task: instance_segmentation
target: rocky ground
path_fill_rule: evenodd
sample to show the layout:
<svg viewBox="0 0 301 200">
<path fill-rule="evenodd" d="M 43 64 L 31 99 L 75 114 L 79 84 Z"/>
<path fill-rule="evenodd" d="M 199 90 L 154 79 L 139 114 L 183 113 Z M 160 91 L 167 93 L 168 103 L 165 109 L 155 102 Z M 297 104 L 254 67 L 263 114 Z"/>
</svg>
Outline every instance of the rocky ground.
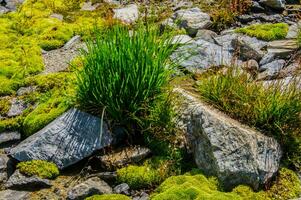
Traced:
<svg viewBox="0 0 301 200">
<path fill-rule="evenodd" d="M 72 107 L 61 113 L 31 136 L 26 138 L 18 132 L 4 129 L 0 135 L 0 199 L 6 200 L 37 199 L 60 199 L 79 200 L 97 194 L 123 194 L 135 200 L 145 200 L 155 198 L 152 194 L 155 188 L 151 187 L 139 188 L 131 187 L 129 183 L 120 181 L 118 177 L 118 169 L 131 164 L 139 163 L 151 157 L 153 153 L 151 149 L 138 145 L 127 146 L 124 141 L 121 145 L 117 138 L 116 134 L 125 135 L 122 130 L 109 130 L 107 123 L 102 123 L 101 119 Z M 254 0 L 249 12 L 239 16 L 237 21 L 223 31 L 212 28 L 213 20 L 209 14 L 189 1 L 172 1 L 168 3 L 172 11 L 169 17 L 160 22 L 162 28 L 184 29 L 186 34 L 180 34 L 174 37 L 174 42 L 182 44 L 173 54 L 171 58 L 175 60 L 181 56 L 188 57 L 180 63 L 181 69 L 180 74 L 201 74 L 212 68 L 228 66 L 236 66 L 252 75 L 254 80 L 268 84 L 280 81 L 285 87 L 294 77 L 300 77 L 300 65 L 301 59 L 297 39 L 301 25 L 300 20 L 301 6 L 299 1 L 267 0 Z M 183 101 L 176 109 L 181 114 L 178 120 L 178 128 L 182 133 L 183 143 L 188 146 L 197 167 L 205 173 L 217 177 L 224 187 L 230 189 L 241 184 L 250 186 L 256 190 L 270 181 L 277 173 L 281 166 L 280 162 L 283 152 L 279 143 L 274 139 L 229 117 L 197 98 L 193 92 L 182 89 L 180 84 L 173 92 Z M 50 75 L 59 72 L 70 71 L 69 65 L 79 54 L 80 49 L 86 47 L 80 35 L 75 35 L 60 48 L 42 52 L 44 67 L 40 74 Z M 0 113 L 0 120 L 6 120 L 23 115 L 28 107 L 34 110 L 37 104 L 20 98 L 41 89 L 38 85 L 19 87 L 15 95 L 3 95 L 1 99 L 9 99 L 10 103 L 6 113 Z M 16 167 L 16 163 L 29 160 L 43 160 L 50 161 L 56 164 L 61 173 L 55 180 L 34 176 L 23 175 Z M 280 39 L 267 40 L 261 39 L 236 31 L 238 29 L 259 23 L 285 23 L 288 28 L 286 35 Z M 106 2 L 114 5 L 114 18 L 130 24 L 138 20 L 142 14 L 139 3 L 112 1 Z M 0 15 L 5 15 L 15 11 L 22 0 L 0 0 Z M 103 4 L 87 2 L 82 5 L 81 10 L 88 11 L 94 11 Z M 65 17 L 59 14 L 55 14 L 51 17 L 60 18 Z M 117 144 L 117 148 L 110 148 Z"/>
</svg>

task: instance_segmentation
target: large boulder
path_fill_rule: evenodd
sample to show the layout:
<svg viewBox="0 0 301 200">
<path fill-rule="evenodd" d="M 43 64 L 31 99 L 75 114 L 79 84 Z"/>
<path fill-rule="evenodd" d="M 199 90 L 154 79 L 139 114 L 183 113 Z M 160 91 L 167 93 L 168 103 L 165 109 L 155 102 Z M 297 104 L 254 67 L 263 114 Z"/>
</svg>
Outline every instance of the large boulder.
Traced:
<svg viewBox="0 0 301 200">
<path fill-rule="evenodd" d="M 280 160 L 282 154 L 280 146 L 275 139 L 266 136 L 241 124 L 202 102 L 197 98 L 191 94 L 179 88 L 174 90 L 178 96 L 181 103 L 178 107 L 180 113 L 179 126 L 184 132 L 194 154 L 195 161 L 198 167 L 208 175 L 217 176 L 226 188 L 230 189 L 240 184 L 251 185 L 254 189 L 258 189 L 260 185 L 267 183 L 274 175 L 278 171 Z"/>
<path fill-rule="evenodd" d="M 181 60 L 180 65 L 188 70 L 192 72 L 197 72 L 200 70 L 207 69 L 211 67 L 216 67 L 226 65 L 224 66 L 228 66 L 232 64 L 232 54 L 221 46 L 209 42 L 202 39 L 200 39 L 190 44 L 185 45 L 179 48 L 175 51 L 171 57 L 174 60 Z"/>
<path fill-rule="evenodd" d="M 185 28 L 190 36 L 195 36 L 200 29 L 205 29 L 209 27 L 212 23 L 208 14 L 203 12 L 198 8 L 191 8 L 189 9 L 185 9 L 176 11 L 172 17 L 174 21 L 176 21 L 180 28 Z"/>
<path fill-rule="evenodd" d="M 10 155 L 14 158 L 20 161 L 39 160 L 44 160 L 54 162 L 61 169 L 65 168 L 91 155 L 94 151 L 99 150 L 111 144 L 112 140 L 112 137 L 104 121 L 102 129 L 101 127 L 101 122 L 100 118 L 91 115 L 80 111 L 76 109 L 71 109 L 59 117 L 40 131 L 23 141 L 17 146 L 10 150 Z"/>
<path fill-rule="evenodd" d="M 134 21 L 138 20 L 139 14 L 139 10 L 137 5 L 136 4 L 132 4 L 122 8 L 114 9 L 114 18 L 117 19 L 121 20 L 122 22 L 130 24 L 136 22 Z"/>
<path fill-rule="evenodd" d="M 268 43 L 267 48 L 268 53 L 273 54 L 277 57 L 281 58 L 285 58 L 289 56 L 299 48 L 299 46 L 296 40 L 294 39 L 288 39 L 286 40 L 278 40 L 272 41 Z"/>
</svg>

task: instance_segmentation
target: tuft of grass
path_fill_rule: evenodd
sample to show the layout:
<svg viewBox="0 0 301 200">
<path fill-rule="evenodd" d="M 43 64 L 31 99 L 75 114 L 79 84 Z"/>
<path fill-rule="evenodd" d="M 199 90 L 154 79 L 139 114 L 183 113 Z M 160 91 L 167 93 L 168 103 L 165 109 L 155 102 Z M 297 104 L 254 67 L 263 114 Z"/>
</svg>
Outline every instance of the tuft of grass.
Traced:
<svg viewBox="0 0 301 200">
<path fill-rule="evenodd" d="M 237 34 L 238 33 L 242 33 L 252 37 L 256 37 L 256 38 L 268 41 L 276 40 L 285 39 L 286 36 L 288 32 L 289 27 L 288 24 L 284 23 L 277 23 L 275 24 L 256 24 L 252 25 L 242 28 L 236 29 Z"/>
<path fill-rule="evenodd" d="M 297 152 L 295 143 L 291 142 L 300 137 L 300 128 L 301 98 L 301 92 L 298 88 L 298 80 L 292 81 L 289 86 L 285 87 L 279 82 L 275 82 L 275 84 L 266 85 L 262 82 L 253 82 L 247 74 L 242 73 L 238 70 L 230 69 L 225 74 L 218 73 L 201 79 L 199 83 L 199 90 L 202 98 L 209 102 L 232 117 L 251 126 L 259 129 L 268 135 L 276 137 L 278 140 L 285 148 L 287 155 L 292 155 Z"/>
<path fill-rule="evenodd" d="M 173 38 L 167 34 L 161 35 L 158 28 L 140 25 L 134 30 L 124 26 L 117 25 L 103 33 L 97 32 L 95 40 L 90 39 L 87 43 L 88 51 L 82 51 L 83 58 L 83 69 L 77 72 L 77 98 L 81 107 L 93 113 L 99 114 L 105 108 L 110 118 L 122 124 L 128 124 L 139 119 L 145 111 L 145 107 L 155 99 L 159 95 L 162 93 L 162 88 L 169 82 L 170 68 L 174 64 L 169 61 L 169 57 L 176 47 L 176 45 L 171 44 Z"/>
<path fill-rule="evenodd" d="M 38 176 L 41 178 L 53 179 L 57 177 L 59 175 L 59 171 L 57 167 L 54 163 L 41 160 L 33 160 L 31 161 L 21 162 L 17 164 L 17 169 L 19 169 L 21 173 L 22 173 L 29 176 L 37 175 Z"/>
</svg>

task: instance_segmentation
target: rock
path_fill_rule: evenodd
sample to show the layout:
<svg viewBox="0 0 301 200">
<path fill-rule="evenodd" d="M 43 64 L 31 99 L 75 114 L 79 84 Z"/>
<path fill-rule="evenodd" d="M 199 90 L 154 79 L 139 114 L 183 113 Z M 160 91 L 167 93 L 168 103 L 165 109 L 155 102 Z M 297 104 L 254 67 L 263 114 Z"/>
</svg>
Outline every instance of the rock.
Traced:
<svg viewBox="0 0 301 200">
<path fill-rule="evenodd" d="M 237 50 L 239 53 L 241 59 L 246 60 L 253 59 L 257 61 L 259 61 L 265 54 L 263 50 L 267 45 L 267 43 L 263 41 L 259 40 L 254 37 L 244 36 L 240 36 L 232 40 L 232 44 L 233 48 Z"/>
<path fill-rule="evenodd" d="M 17 92 L 17 96 L 21 96 L 32 93 L 36 91 L 36 86 L 31 86 L 27 87 L 20 87 Z"/>
<path fill-rule="evenodd" d="M 93 6 L 91 1 L 87 2 L 84 2 L 81 8 L 81 11 L 93 11 L 97 9 L 97 7 L 101 4 L 94 4 Z"/>
<path fill-rule="evenodd" d="M 25 191 L 21 191 L 9 190 L 3 190 L 5 191 L 0 191 L 0 196 L 1 200 L 26 200 L 30 199 L 30 193 Z"/>
<path fill-rule="evenodd" d="M 113 188 L 114 193 L 121 194 L 129 195 L 129 190 L 130 188 L 128 184 L 127 183 L 124 183 L 120 184 L 114 187 L 114 190 Z"/>
<path fill-rule="evenodd" d="M 108 194 L 112 193 L 112 189 L 107 183 L 96 177 L 92 178 L 91 178 L 77 185 L 70 190 L 68 192 L 67 199 L 70 200 L 81 200 L 86 198 L 87 197 L 98 194 Z"/>
<path fill-rule="evenodd" d="M 178 60 L 180 59 L 178 58 L 186 58 L 188 59 L 183 59 L 180 63 L 181 66 L 192 72 L 197 72 L 201 70 L 207 69 L 214 66 L 216 67 L 226 65 L 224 66 L 228 66 L 232 64 L 232 57 L 231 53 L 227 50 L 225 50 L 220 46 L 206 41 L 201 39 L 200 39 L 195 42 L 191 44 L 186 45 L 179 48 L 172 54 L 171 59 Z"/>
<path fill-rule="evenodd" d="M 8 179 L 11 174 L 12 174 L 13 170 L 13 163 L 8 156 L 4 154 L 0 154 L 0 190 L 1 188 L 1 187 Z"/>
<path fill-rule="evenodd" d="M 3 0 L 4 3 L 2 4 L 6 5 L 4 6 L 10 10 L 15 11 L 19 5 L 20 5 L 25 1 L 23 0 Z"/>
<path fill-rule="evenodd" d="M 179 10 L 174 13 L 173 17 L 172 17 L 174 21 L 177 21 L 180 28 L 185 28 L 188 34 L 193 37 L 194 36 L 197 34 L 198 30 L 208 28 L 212 23 L 208 14 L 203 12 L 198 8 L 190 8 L 192 9 Z"/>
<path fill-rule="evenodd" d="M 294 62 L 289 65 L 281 70 L 279 73 L 279 77 L 285 78 L 286 77 L 291 77 L 299 75 L 297 74 L 300 73 L 301 69 L 300 61 L 298 62 Z"/>
<path fill-rule="evenodd" d="M 236 186 L 242 184 L 251 185 L 255 190 L 261 185 L 266 183 L 277 173 L 279 166 L 282 153 L 280 146 L 275 139 L 266 136 L 228 117 L 210 106 L 206 105 L 199 99 L 182 89 L 178 88 L 173 91 L 179 96 L 182 103 L 178 106 L 177 111 L 181 113 L 178 125 L 184 132 L 193 152 L 196 164 L 205 174 L 215 176 L 219 179 L 226 189 L 231 189 Z"/>
<path fill-rule="evenodd" d="M 23 112 L 27 107 L 24 101 L 19 99 L 13 98 L 11 101 L 11 107 L 7 114 L 8 117 L 13 117 L 21 115 Z"/>
<path fill-rule="evenodd" d="M 189 36 L 187 35 L 177 35 L 175 36 L 174 36 L 172 40 L 172 44 L 188 44 L 193 43 L 194 40 Z"/>
<path fill-rule="evenodd" d="M 25 190 L 30 190 L 32 191 L 37 190 L 43 188 L 48 188 L 52 186 L 52 185 L 49 180 L 40 178 L 38 176 L 34 176 L 28 177 L 22 174 L 21 174 L 19 170 L 16 170 L 13 175 L 9 178 L 5 185 L 5 187 L 10 189 Z"/>
<path fill-rule="evenodd" d="M 281 60 L 276 60 L 272 62 L 265 65 L 261 66 L 259 70 L 263 73 L 258 74 L 258 80 L 269 80 L 277 77 L 282 68 L 285 66 L 286 61 L 279 59 Z"/>
<path fill-rule="evenodd" d="M 287 34 L 286 39 L 296 39 L 298 36 L 299 30 L 301 27 L 301 22 L 298 24 L 296 23 L 290 26 Z"/>
<path fill-rule="evenodd" d="M 125 165 L 133 163 L 138 163 L 151 154 L 151 153 L 150 149 L 143 147 L 137 146 L 133 146 L 135 147 L 127 147 L 118 151 L 115 153 L 105 155 L 98 157 L 100 161 L 102 168 L 112 170 L 110 169 L 114 169 L 125 166 Z"/>
<path fill-rule="evenodd" d="M 272 41 L 268 43 L 267 48 L 268 53 L 271 53 L 280 58 L 285 58 L 291 54 L 299 48 L 297 41 L 293 39 L 288 39 L 290 40 L 278 40 Z"/>
<path fill-rule="evenodd" d="M 117 9 L 114 9 L 114 18 L 117 19 L 118 19 L 125 23 L 131 24 L 138 20 L 139 14 L 138 6 L 135 4 L 131 4 L 126 7 Z"/>
<path fill-rule="evenodd" d="M 209 42 L 214 43 L 215 43 L 215 39 L 214 38 L 218 36 L 217 33 L 214 32 L 210 30 L 202 29 L 203 30 L 198 30 L 197 35 L 196 33 L 196 38 L 198 39 L 202 39 Z"/>
<path fill-rule="evenodd" d="M 98 177 L 103 180 L 106 181 L 111 181 L 109 182 L 114 181 L 117 179 L 117 173 L 115 172 L 100 172 L 100 173 L 89 175 L 91 176 L 87 176 L 89 177 L 87 178 Z"/>
<path fill-rule="evenodd" d="M 77 36 L 74 36 L 65 44 L 63 48 L 66 49 L 64 50 L 70 49 L 75 46 L 75 44 L 79 43 L 81 41 L 81 37 L 79 35 L 75 35 Z"/>
<path fill-rule="evenodd" d="M 0 5 L 0 15 L 3 14 L 5 14 L 9 12 L 9 11 L 10 10 L 5 7 Z"/>
<path fill-rule="evenodd" d="M 234 52 L 235 49 L 233 48 L 232 44 L 235 39 L 236 41 L 239 36 L 239 34 L 234 33 L 233 30 L 227 30 L 225 31 L 224 31 L 222 35 L 214 38 L 215 42 L 219 45 L 223 47 L 223 49 L 229 51 Z"/>
<path fill-rule="evenodd" d="M 62 14 L 54 13 L 52 14 L 48 17 L 52 18 L 59 19 L 57 20 L 63 21 L 64 17 Z"/>
<path fill-rule="evenodd" d="M 259 67 L 259 65 L 257 61 L 252 59 L 248 61 L 247 61 L 242 64 L 242 68 L 243 68 L 248 71 L 258 71 Z"/>
<path fill-rule="evenodd" d="M 18 132 L 4 132 L 0 134 L 0 147 L 8 143 L 12 143 L 18 141 L 20 141 L 21 137 L 21 134 Z"/>
<path fill-rule="evenodd" d="M 260 3 L 271 8 L 281 10 L 285 8 L 285 0 L 260 0 L 259 3 Z"/>
<path fill-rule="evenodd" d="M 29 137 L 18 145 L 10 150 L 10 155 L 14 158 L 20 161 L 37 160 L 46 160 L 55 163 L 61 170 L 91 155 L 94 151 L 99 150 L 111 144 L 112 140 L 112 137 L 105 122 L 103 124 L 103 132 L 100 137 L 101 128 L 100 127 L 102 121 L 98 118 L 89 114 L 82 112 L 76 109 L 71 109 L 59 117 L 37 133 Z"/>
<path fill-rule="evenodd" d="M 292 77 L 288 77 L 281 79 L 270 80 L 264 81 L 263 82 L 266 87 L 277 85 L 280 85 L 282 89 L 286 89 L 292 84 L 296 84 L 296 87 L 300 89 L 301 89 L 301 77 L 300 75 L 298 76 Z"/>
<path fill-rule="evenodd" d="M 259 64 L 260 66 L 263 65 L 267 64 L 273 61 L 274 59 L 275 61 L 275 57 L 276 57 L 274 53 L 269 53 L 265 54 L 263 58 L 260 60 Z"/>
<path fill-rule="evenodd" d="M 133 198 L 133 200 L 149 200 L 150 199 L 148 194 L 144 192 L 140 192 L 142 193 L 140 195 Z"/>
<path fill-rule="evenodd" d="M 260 5 L 257 1 L 252 1 L 251 10 L 252 12 L 256 13 L 260 13 L 265 11 L 265 9 L 261 6 Z"/>
</svg>

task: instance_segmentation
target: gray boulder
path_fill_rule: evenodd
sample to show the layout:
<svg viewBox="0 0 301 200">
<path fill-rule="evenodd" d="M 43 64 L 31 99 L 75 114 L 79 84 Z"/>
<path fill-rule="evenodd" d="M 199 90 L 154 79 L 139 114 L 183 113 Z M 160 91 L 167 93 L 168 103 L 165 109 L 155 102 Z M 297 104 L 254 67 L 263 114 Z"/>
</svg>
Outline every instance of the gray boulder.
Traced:
<svg viewBox="0 0 301 200">
<path fill-rule="evenodd" d="M 76 109 L 71 109 L 59 117 L 37 133 L 29 137 L 18 145 L 10 150 L 10 155 L 14 158 L 20 161 L 37 160 L 45 160 L 53 162 L 61 169 L 65 168 L 91 155 L 94 151 L 99 150 L 111 144 L 112 140 L 112 136 L 107 127 L 106 123 L 104 121 L 101 134 L 101 120 L 98 118 L 89 114 L 82 112 Z"/>
<path fill-rule="evenodd" d="M 129 190 L 130 188 L 128 184 L 127 183 L 124 183 L 120 184 L 114 187 L 114 190 L 113 188 L 114 193 L 121 194 L 129 195 Z"/>
<path fill-rule="evenodd" d="M 69 200 L 81 200 L 86 198 L 87 197 L 98 194 L 109 194 L 113 192 L 112 189 L 107 183 L 96 177 L 93 177 L 77 185 L 70 190 L 68 191 L 67 198 Z"/>
<path fill-rule="evenodd" d="M 192 72 L 197 72 L 201 70 L 207 69 L 214 66 L 224 66 L 222 65 L 228 66 L 232 64 L 232 55 L 229 51 L 224 49 L 220 46 L 201 39 L 200 39 L 195 42 L 181 47 L 176 50 L 171 57 L 174 60 L 180 60 L 180 65 L 188 70 Z"/>
<path fill-rule="evenodd" d="M 52 186 L 52 185 L 49 180 L 40 178 L 37 176 L 32 176 L 28 177 L 22 174 L 21 174 L 19 170 L 16 170 L 13 175 L 9 178 L 5 185 L 5 187 L 10 189 L 25 190 L 37 190 L 43 188 L 48 188 Z"/>
<path fill-rule="evenodd" d="M 214 38 L 218 36 L 218 34 L 210 30 L 202 29 L 203 30 L 198 30 L 197 35 L 196 33 L 196 38 L 198 39 L 202 39 L 209 42 L 214 43 L 215 43 L 215 39 Z"/>
<path fill-rule="evenodd" d="M 0 188 L 1 190 L 1 186 L 7 181 L 10 174 L 13 169 L 12 163 L 8 156 L 4 154 L 0 154 Z"/>
<path fill-rule="evenodd" d="M 275 139 L 266 136 L 248 127 L 243 125 L 200 101 L 200 99 L 182 89 L 178 88 L 174 90 L 182 104 L 177 107 L 177 111 L 181 113 L 179 120 L 178 126 L 182 129 L 185 134 L 193 152 L 195 161 L 198 167 L 208 175 L 212 175 L 217 177 L 228 190 L 240 184 L 244 184 L 249 185 L 256 189 L 261 185 L 267 183 L 275 174 L 278 170 L 282 153 L 280 146 Z"/>
<path fill-rule="evenodd" d="M 5 7 L 0 5 L 0 15 L 3 14 L 5 14 L 9 12 L 9 9 Z"/>
<path fill-rule="evenodd" d="M 13 11 L 17 9 L 17 7 L 23 3 L 25 1 L 23 0 L 5 0 L 3 1 L 6 8 L 8 8 L 8 9 Z"/>
<path fill-rule="evenodd" d="M 191 8 L 189 9 L 179 10 L 174 13 L 173 17 L 172 17 L 174 21 L 177 21 L 180 28 L 185 28 L 190 36 L 195 36 L 197 33 L 199 29 L 205 29 L 209 27 L 212 23 L 208 14 L 203 12 L 198 8 Z"/>
<path fill-rule="evenodd" d="M 3 200 L 26 200 L 30 199 L 30 193 L 25 191 L 6 190 L 2 190 L 4 191 L 0 191 L 0 199 Z"/>
<path fill-rule="evenodd" d="M 232 40 L 232 44 L 233 48 L 237 50 L 239 53 L 241 59 L 246 60 L 253 59 L 257 61 L 261 60 L 261 59 L 265 54 L 266 53 L 262 50 L 267 46 L 267 42 L 261 41 L 254 37 L 244 36 L 240 36 Z"/>
<path fill-rule="evenodd" d="M 174 36 L 172 40 L 172 44 L 186 44 L 193 43 L 194 41 L 190 36 L 186 35 L 177 35 L 175 36 Z"/>
<path fill-rule="evenodd" d="M 138 6 L 136 4 L 132 4 L 122 8 L 114 9 L 114 18 L 119 20 L 125 23 L 131 24 L 138 20 L 139 14 Z"/>
<path fill-rule="evenodd" d="M 284 9 L 285 7 L 285 0 L 260 0 L 259 3 L 260 3 L 271 8 L 276 9 Z"/>
<path fill-rule="evenodd" d="M 259 68 L 259 69 L 262 73 L 259 74 L 258 77 L 259 80 L 269 80 L 277 77 L 281 70 L 284 68 L 286 61 L 281 59 L 279 59 L 264 65 Z"/>
</svg>

